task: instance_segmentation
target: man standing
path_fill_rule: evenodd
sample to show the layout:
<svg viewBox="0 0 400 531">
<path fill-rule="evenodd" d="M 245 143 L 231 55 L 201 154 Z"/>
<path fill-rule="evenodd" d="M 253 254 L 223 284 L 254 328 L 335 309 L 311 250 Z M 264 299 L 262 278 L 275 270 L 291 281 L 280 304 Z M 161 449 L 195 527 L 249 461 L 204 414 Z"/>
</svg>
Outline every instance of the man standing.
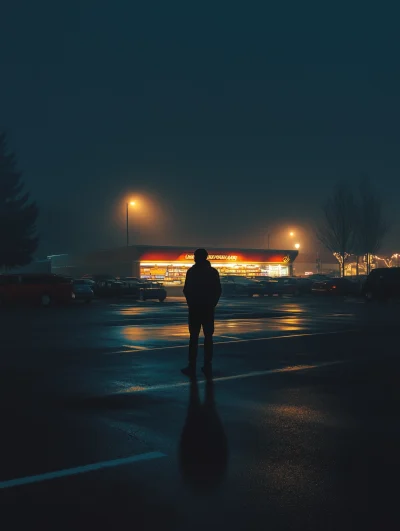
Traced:
<svg viewBox="0 0 400 531">
<path fill-rule="evenodd" d="M 218 302 L 221 295 L 221 285 L 218 271 L 212 267 L 209 261 L 207 260 L 208 254 L 205 249 L 197 249 L 194 254 L 195 264 L 187 271 L 185 283 L 183 291 L 188 305 L 189 313 L 189 330 L 190 334 L 189 349 L 189 362 L 187 367 L 182 369 L 182 373 L 190 377 L 194 377 L 196 372 L 196 364 L 198 345 L 198 341 L 201 328 L 203 328 L 204 338 L 204 366 L 202 369 L 207 378 L 212 377 L 213 336 L 214 330 L 214 310 Z"/>
</svg>

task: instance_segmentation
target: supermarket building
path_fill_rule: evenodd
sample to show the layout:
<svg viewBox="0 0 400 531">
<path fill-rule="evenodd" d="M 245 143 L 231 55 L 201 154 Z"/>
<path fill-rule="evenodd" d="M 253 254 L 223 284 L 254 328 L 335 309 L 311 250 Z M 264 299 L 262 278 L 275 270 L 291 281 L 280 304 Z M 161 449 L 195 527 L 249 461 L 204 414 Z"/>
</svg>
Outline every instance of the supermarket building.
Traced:
<svg viewBox="0 0 400 531">
<path fill-rule="evenodd" d="M 119 277 L 126 277 L 131 276 L 149 280 L 160 281 L 167 285 L 178 285 L 183 284 L 187 269 L 193 265 L 195 248 L 185 247 L 149 246 L 140 245 L 114 249 L 100 250 L 89 254 L 76 260 L 71 265 L 75 275 L 110 274 Z M 293 274 L 293 263 L 298 255 L 298 251 L 292 250 L 270 250 L 227 248 L 207 248 L 209 259 L 213 267 L 217 268 L 221 276 L 231 275 L 250 276 L 285 276 Z"/>
</svg>

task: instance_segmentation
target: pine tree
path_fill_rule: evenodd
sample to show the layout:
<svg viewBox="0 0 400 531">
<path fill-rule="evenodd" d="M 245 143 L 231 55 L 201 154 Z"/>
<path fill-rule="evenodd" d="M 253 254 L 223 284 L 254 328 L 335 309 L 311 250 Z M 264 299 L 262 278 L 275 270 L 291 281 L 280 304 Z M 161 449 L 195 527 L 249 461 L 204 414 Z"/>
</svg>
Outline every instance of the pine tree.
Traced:
<svg viewBox="0 0 400 531">
<path fill-rule="evenodd" d="M 13 267 L 26 265 L 30 263 L 37 248 L 38 242 L 36 231 L 36 222 L 38 214 L 38 209 L 36 203 L 30 200 L 30 194 L 24 191 L 24 184 L 21 180 L 21 173 L 17 170 L 16 158 L 14 154 L 7 151 L 6 133 L 1 133 L 0 138 L 0 270 L 5 270 Z"/>
</svg>

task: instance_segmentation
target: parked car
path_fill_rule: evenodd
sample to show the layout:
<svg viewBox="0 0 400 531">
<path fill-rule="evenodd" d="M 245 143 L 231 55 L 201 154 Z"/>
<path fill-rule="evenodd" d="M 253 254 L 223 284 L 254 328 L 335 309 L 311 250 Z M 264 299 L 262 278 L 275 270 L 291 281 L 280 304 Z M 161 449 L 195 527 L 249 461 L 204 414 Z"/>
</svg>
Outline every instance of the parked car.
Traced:
<svg viewBox="0 0 400 531">
<path fill-rule="evenodd" d="M 381 268 L 373 269 L 368 276 L 363 286 L 363 293 L 367 301 L 380 300 L 386 300 L 390 298 L 396 298 L 400 296 L 400 268 L 395 267 L 393 268 Z"/>
<path fill-rule="evenodd" d="M 123 294 L 123 283 L 111 275 L 104 274 L 100 275 L 95 274 L 97 275 L 85 276 L 85 278 L 94 281 L 93 289 L 95 297 L 102 297 L 100 298 L 119 296 Z"/>
<path fill-rule="evenodd" d="M 350 280 L 356 283 L 357 284 L 358 294 L 361 295 L 362 295 L 364 289 L 364 285 L 366 281 L 367 277 L 367 275 L 356 275 L 347 277 Z"/>
<path fill-rule="evenodd" d="M 142 280 L 137 277 L 122 277 L 117 280 L 119 280 L 125 283 L 130 284 L 135 284 L 142 283 Z"/>
<path fill-rule="evenodd" d="M 263 296 L 272 296 L 276 295 L 280 296 L 285 295 L 292 295 L 297 296 L 302 293 L 301 286 L 297 280 L 297 279 L 289 277 L 278 277 L 267 281 L 259 281 L 256 285 L 248 286 L 248 296 L 251 297 L 254 295 Z"/>
<path fill-rule="evenodd" d="M 83 282 L 89 286 L 93 291 L 93 289 L 95 285 L 95 281 L 89 278 L 81 278 L 77 280 L 79 280 Z"/>
<path fill-rule="evenodd" d="M 315 273 L 302 278 L 305 278 L 314 282 L 316 281 L 320 281 L 329 280 L 333 277 L 325 274 Z"/>
<path fill-rule="evenodd" d="M 221 276 L 221 280 L 222 294 L 226 296 L 229 295 L 247 295 L 251 286 L 258 285 L 257 281 L 243 276 L 235 275 L 228 275 L 224 276 Z"/>
<path fill-rule="evenodd" d="M 140 288 L 143 286 L 143 282 L 139 278 L 135 277 L 124 277 L 119 279 L 122 284 L 122 290 L 124 295 L 128 295 L 131 297 L 138 299 L 140 295 Z"/>
<path fill-rule="evenodd" d="M 72 278 L 51 274 L 6 274 L 0 276 L 0 304 L 29 302 L 39 304 L 43 306 L 49 306 L 55 303 L 70 303 L 75 297 L 73 289 Z"/>
<path fill-rule="evenodd" d="M 165 289 L 160 283 L 156 282 L 148 282 L 144 283 L 141 283 L 140 290 L 140 300 L 156 299 L 162 302 L 166 299 L 167 295 L 167 291 Z"/>
<path fill-rule="evenodd" d="M 311 293 L 312 288 L 314 283 L 317 280 L 310 278 L 307 276 L 305 277 L 297 277 L 296 280 L 299 286 L 301 293 Z"/>
<path fill-rule="evenodd" d="M 273 280 L 274 278 L 275 277 L 267 276 L 251 276 L 250 279 L 256 281 L 264 281 Z"/>
<path fill-rule="evenodd" d="M 75 300 L 82 300 L 87 303 L 89 303 L 93 300 L 94 294 L 92 287 L 85 279 L 74 279 L 73 282 L 73 291 L 75 295 Z"/>
<path fill-rule="evenodd" d="M 357 283 L 349 279 L 345 278 L 334 278 L 336 279 L 325 280 L 314 283 L 312 289 L 312 293 L 316 295 L 343 295 L 341 296 L 358 295 L 359 293 L 359 287 Z"/>
</svg>

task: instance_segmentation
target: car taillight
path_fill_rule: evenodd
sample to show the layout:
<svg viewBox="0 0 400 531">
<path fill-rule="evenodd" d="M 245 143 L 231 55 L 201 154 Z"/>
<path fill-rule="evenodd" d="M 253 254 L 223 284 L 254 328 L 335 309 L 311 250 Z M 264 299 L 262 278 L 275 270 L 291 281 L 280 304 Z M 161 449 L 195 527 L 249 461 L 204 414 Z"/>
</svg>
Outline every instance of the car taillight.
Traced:
<svg viewBox="0 0 400 531">
<path fill-rule="evenodd" d="M 336 286 L 334 284 L 331 289 L 336 289 Z"/>
</svg>

